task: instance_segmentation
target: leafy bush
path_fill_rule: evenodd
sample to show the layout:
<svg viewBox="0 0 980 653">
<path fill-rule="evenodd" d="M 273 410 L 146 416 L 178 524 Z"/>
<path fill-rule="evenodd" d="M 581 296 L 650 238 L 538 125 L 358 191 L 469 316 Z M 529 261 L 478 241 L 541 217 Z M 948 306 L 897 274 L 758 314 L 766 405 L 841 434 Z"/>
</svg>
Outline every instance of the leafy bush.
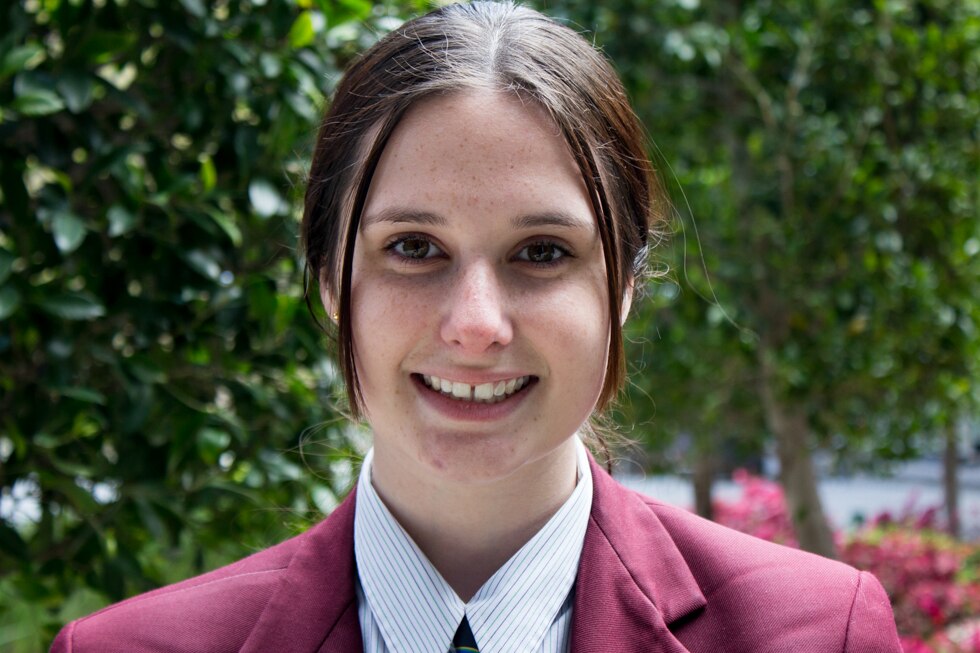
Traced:
<svg viewBox="0 0 980 653">
<path fill-rule="evenodd" d="M 304 309 L 302 261 L 296 254 L 299 202 L 307 156 L 325 98 L 346 60 L 416 7 L 411 2 L 373 7 L 367 1 L 27 0 L 3 5 L 0 47 L 0 650 L 42 651 L 62 622 L 103 605 L 244 555 L 295 532 L 332 507 L 350 480 L 349 439 L 330 403 L 336 378 L 322 336 Z"/>
</svg>

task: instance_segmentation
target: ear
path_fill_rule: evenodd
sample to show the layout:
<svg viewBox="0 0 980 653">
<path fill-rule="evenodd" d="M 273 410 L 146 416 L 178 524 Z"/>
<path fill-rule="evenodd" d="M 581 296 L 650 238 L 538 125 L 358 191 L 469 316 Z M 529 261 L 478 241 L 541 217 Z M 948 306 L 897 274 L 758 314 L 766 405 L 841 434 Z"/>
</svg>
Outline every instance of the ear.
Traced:
<svg viewBox="0 0 980 653">
<path fill-rule="evenodd" d="M 621 326 L 624 325 L 628 317 L 632 302 L 634 287 L 634 278 L 630 277 L 627 282 L 623 295 L 620 312 L 620 318 Z"/>
</svg>

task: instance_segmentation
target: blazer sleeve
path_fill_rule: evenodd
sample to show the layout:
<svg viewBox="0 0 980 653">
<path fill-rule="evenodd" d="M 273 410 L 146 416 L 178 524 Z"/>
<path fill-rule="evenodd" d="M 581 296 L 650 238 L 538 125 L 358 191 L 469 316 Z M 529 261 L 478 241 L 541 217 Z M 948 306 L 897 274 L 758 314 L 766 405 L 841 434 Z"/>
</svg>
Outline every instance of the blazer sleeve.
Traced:
<svg viewBox="0 0 980 653">
<path fill-rule="evenodd" d="M 50 653 L 78 653 L 73 650 L 72 643 L 72 638 L 75 621 L 73 621 L 65 626 L 58 634 L 50 649 Z"/>
<path fill-rule="evenodd" d="M 868 572 L 860 572 L 857 587 L 851 608 L 844 648 L 844 653 L 902 653 L 902 647 L 900 643 L 889 598 L 878 580 Z"/>
</svg>

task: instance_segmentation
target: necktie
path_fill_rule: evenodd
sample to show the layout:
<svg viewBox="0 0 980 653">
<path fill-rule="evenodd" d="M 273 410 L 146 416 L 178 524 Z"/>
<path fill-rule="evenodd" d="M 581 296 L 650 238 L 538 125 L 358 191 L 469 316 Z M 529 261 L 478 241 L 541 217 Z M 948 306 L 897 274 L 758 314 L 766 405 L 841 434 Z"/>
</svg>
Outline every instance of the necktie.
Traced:
<svg viewBox="0 0 980 653">
<path fill-rule="evenodd" d="M 456 653 L 479 653 L 475 639 L 465 614 L 462 620 L 453 639 L 453 651 Z"/>
</svg>

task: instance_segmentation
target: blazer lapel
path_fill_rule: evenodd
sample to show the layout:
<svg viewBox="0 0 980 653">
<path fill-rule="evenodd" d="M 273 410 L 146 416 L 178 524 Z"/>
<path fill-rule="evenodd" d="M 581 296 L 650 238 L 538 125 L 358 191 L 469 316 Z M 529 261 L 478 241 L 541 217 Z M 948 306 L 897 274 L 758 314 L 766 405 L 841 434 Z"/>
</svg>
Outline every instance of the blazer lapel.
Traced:
<svg viewBox="0 0 980 653">
<path fill-rule="evenodd" d="M 356 574 L 353 543 L 353 524 L 356 492 L 351 492 L 345 501 L 324 520 L 299 537 L 304 539 L 284 574 L 277 589 L 265 608 L 242 649 L 241 653 L 316 653 L 346 653 L 363 650 L 355 590 Z"/>
<path fill-rule="evenodd" d="M 662 523 L 638 495 L 620 486 L 592 460 L 593 503 L 576 582 L 571 651 L 577 653 L 690 653 L 669 631 L 669 625 L 693 614 L 707 603 L 687 565 Z M 299 537 L 304 539 L 241 651 L 245 653 L 346 653 L 363 650 L 355 591 L 356 575 L 353 547 L 354 491 L 329 517 Z"/>
<path fill-rule="evenodd" d="M 571 653 L 597 653 L 613 650 L 622 653 L 690 653 L 669 630 L 670 625 L 704 607 L 707 603 L 686 563 L 663 524 L 638 495 L 622 487 L 592 460 L 591 465 L 594 483 L 593 503 L 576 582 L 572 630 Z"/>
</svg>

